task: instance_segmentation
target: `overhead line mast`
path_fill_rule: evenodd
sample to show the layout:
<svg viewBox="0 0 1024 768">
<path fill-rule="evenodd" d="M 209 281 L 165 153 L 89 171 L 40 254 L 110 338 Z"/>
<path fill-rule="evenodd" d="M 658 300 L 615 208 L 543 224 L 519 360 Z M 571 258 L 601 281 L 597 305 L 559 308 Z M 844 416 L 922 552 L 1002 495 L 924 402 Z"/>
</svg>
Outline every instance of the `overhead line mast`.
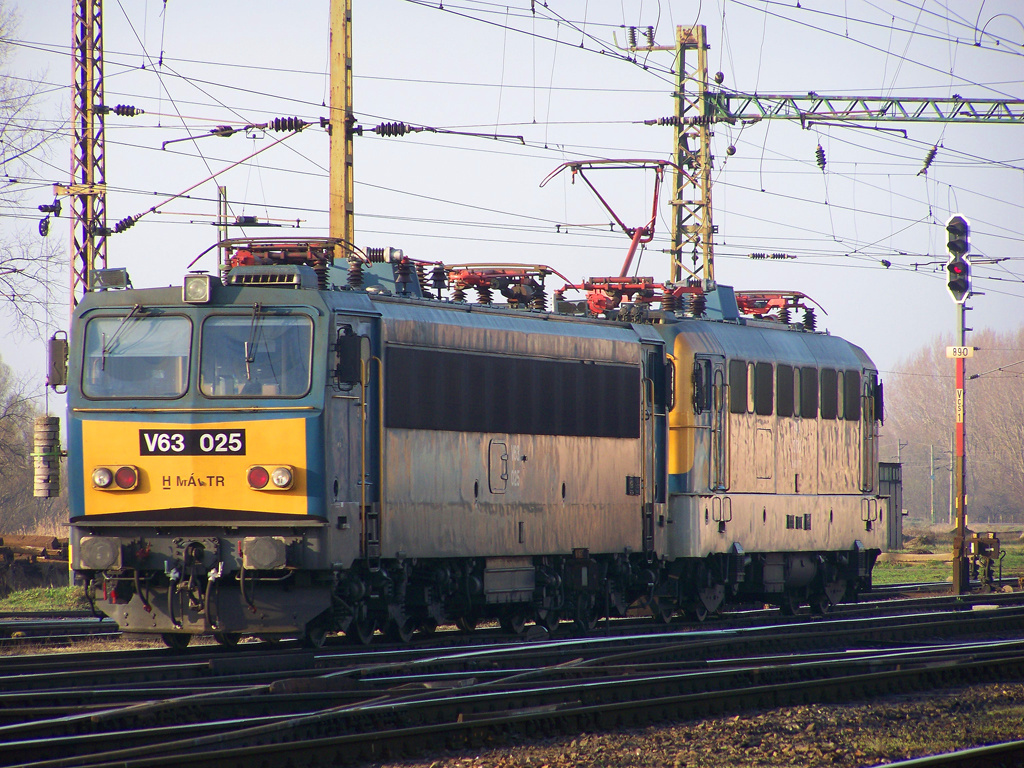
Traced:
<svg viewBox="0 0 1024 768">
<path fill-rule="evenodd" d="M 354 217 L 353 128 L 354 124 L 352 74 L 352 0 L 330 0 L 330 89 L 331 97 L 329 122 L 330 144 L 329 219 L 329 236 L 336 241 L 334 259 L 336 265 L 345 267 L 354 243 Z"/>
<path fill-rule="evenodd" d="M 715 290 L 713 235 L 718 231 L 712 218 L 711 173 L 713 162 L 710 146 L 713 125 L 720 122 L 749 124 L 766 119 L 799 120 L 805 129 L 814 124 L 845 124 L 885 122 L 972 123 L 1024 124 L 1024 99 L 967 99 L 955 95 L 951 98 L 822 96 L 812 92 L 799 95 L 762 95 L 713 91 L 709 88 L 706 26 L 677 26 L 675 47 L 653 44 L 653 32 L 648 35 L 646 45 L 635 45 L 636 29 L 631 29 L 629 51 L 675 50 L 677 62 L 676 110 L 675 115 L 643 121 L 649 125 L 667 125 L 676 127 L 674 160 L 679 169 L 675 174 L 675 194 L 671 202 L 674 209 L 670 251 L 670 280 L 697 283 L 706 291 Z M 696 62 L 687 69 L 686 51 L 696 51 Z M 692 266 L 688 267 L 682 262 L 686 252 L 691 253 Z M 720 85 L 723 77 L 718 72 L 713 80 Z"/>
<path fill-rule="evenodd" d="M 74 306 L 89 288 L 89 272 L 106 267 L 106 248 L 108 231 L 106 227 L 105 143 L 103 65 L 102 0 L 75 0 L 73 15 L 73 69 L 74 89 L 72 118 L 74 141 L 71 169 L 71 184 L 67 186 L 55 185 L 55 194 L 71 196 L 71 302 Z"/>
</svg>

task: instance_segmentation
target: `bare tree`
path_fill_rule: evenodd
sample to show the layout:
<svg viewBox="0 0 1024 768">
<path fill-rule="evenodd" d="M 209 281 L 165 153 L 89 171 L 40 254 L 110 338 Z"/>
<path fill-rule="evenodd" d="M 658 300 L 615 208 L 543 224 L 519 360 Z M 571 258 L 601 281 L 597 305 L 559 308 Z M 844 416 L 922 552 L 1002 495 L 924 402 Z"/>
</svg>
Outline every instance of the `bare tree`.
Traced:
<svg viewBox="0 0 1024 768">
<path fill-rule="evenodd" d="M 39 236 L 46 228 L 39 223 L 44 215 L 26 201 L 25 179 L 31 177 L 31 161 L 39 156 L 51 135 L 41 129 L 36 109 L 39 93 L 39 82 L 17 76 L 14 71 L 14 47 L 11 41 L 17 39 L 18 17 L 6 0 L 0 0 L 0 167 L 2 171 L 0 178 L 0 266 L 0 313 L 13 317 L 16 323 L 38 332 L 50 293 L 48 271 L 58 269 L 58 244 Z"/>
<path fill-rule="evenodd" d="M 973 334 L 969 342 L 979 350 L 968 363 L 966 384 L 967 484 L 969 523 L 1024 522 L 1024 328 L 1005 333 L 983 331 Z M 933 522 L 948 522 L 953 448 L 955 389 L 953 361 L 945 357 L 945 348 L 953 340 L 938 338 L 898 365 L 896 374 L 888 379 L 886 389 L 886 418 L 881 453 L 886 459 L 897 455 L 896 440 L 900 442 L 899 454 L 903 464 L 904 504 L 913 518 Z"/>
<path fill-rule="evenodd" d="M 18 379 L 7 365 L 0 361 L 0 470 L 0 533 L 44 533 L 48 535 L 67 535 L 61 532 L 61 523 L 67 519 L 66 483 L 61 483 L 62 497 L 53 499 L 36 499 L 33 495 L 33 429 L 34 419 L 38 412 L 29 395 L 26 383 Z"/>
</svg>

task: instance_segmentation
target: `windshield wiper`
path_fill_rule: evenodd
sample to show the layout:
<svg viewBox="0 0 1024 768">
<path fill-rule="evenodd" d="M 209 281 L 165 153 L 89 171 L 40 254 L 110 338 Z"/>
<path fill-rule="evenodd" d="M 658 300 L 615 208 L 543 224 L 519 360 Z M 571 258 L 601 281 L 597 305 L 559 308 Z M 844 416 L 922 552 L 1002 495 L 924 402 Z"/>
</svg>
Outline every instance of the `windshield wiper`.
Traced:
<svg viewBox="0 0 1024 768">
<path fill-rule="evenodd" d="M 250 365 L 255 362 L 256 356 L 256 348 L 255 339 L 260 313 L 261 306 L 257 301 L 253 306 L 253 312 L 249 336 L 249 340 L 244 343 L 244 350 L 247 380 L 251 380 Z"/>
<path fill-rule="evenodd" d="M 136 315 L 145 311 L 141 304 L 135 304 L 128 314 L 123 317 L 108 342 L 106 338 L 106 334 L 102 334 L 101 363 L 101 370 L 105 370 L 105 363 L 109 352 L 113 350 L 114 345 L 126 326 L 128 321 Z"/>
</svg>

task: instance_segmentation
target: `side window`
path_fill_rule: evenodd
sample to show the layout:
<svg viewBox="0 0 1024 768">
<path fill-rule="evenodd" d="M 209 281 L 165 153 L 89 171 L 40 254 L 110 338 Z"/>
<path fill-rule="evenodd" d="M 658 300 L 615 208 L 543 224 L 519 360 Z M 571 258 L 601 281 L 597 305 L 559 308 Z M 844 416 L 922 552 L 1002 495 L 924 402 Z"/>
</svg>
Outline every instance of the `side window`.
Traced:
<svg viewBox="0 0 1024 768">
<path fill-rule="evenodd" d="M 820 370 L 820 418 L 834 420 L 837 416 L 837 375 L 835 370 L 830 368 L 824 368 Z"/>
<path fill-rule="evenodd" d="M 756 374 L 755 363 L 749 362 L 747 365 L 747 386 L 746 409 L 746 413 L 754 413 L 755 409 L 755 392 Z"/>
<path fill-rule="evenodd" d="M 710 361 L 706 360 L 695 359 L 693 369 L 692 379 L 693 389 L 693 403 L 694 413 L 698 414 L 711 409 L 711 368 Z"/>
<path fill-rule="evenodd" d="M 780 364 L 776 368 L 776 414 L 781 417 L 790 417 L 794 415 L 794 370 L 792 366 Z"/>
<path fill-rule="evenodd" d="M 668 385 L 669 377 L 668 368 L 662 359 L 662 355 L 657 352 L 647 352 L 646 376 L 652 381 L 654 404 L 659 409 L 665 408 L 670 398 Z M 671 360 L 667 364 L 671 366 Z"/>
<path fill-rule="evenodd" d="M 817 418 L 818 412 L 818 374 L 817 369 L 809 367 L 800 369 L 800 413 L 803 418 Z"/>
<path fill-rule="evenodd" d="M 846 403 L 845 396 L 845 371 L 837 371 L 837 418 L 841 420 L 845 419 L 845 407 Z"/>
<path fill-rule="evenodd" d="M 748 370 L 746 362 L 741 360 L 729 360 L 729 409 L 731 413 L 747 413 L 748 384 Z"/>
<path fill-rule="evenodd" d="M 760 415 L 772 415 L 774 410 L 773 367 L 771 363 L 763 362 L 756 364 L 754 371 L 754 412 Z"/>
<path fill-rule="evenodd" d="M 852 421 L 859 421 L 861 417 L 861 377 L 859 371 L 847 371 L 845 377 L 844 394 L 845 406 L 844 414 L 847 420 Z"/>
</svg>

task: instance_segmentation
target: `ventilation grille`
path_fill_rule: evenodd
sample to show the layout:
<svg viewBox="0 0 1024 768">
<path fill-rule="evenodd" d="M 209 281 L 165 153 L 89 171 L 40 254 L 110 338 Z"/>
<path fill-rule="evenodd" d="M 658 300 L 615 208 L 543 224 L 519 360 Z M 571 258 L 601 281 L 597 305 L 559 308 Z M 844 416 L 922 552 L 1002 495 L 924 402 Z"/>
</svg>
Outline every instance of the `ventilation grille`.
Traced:
<svg viewBox="0 0 1024 768">
<path fill-rule="evenodd" d="M 267 266 L 243 266 L 232 269 L 228 275 L 226 281 L 227 285 L 235 286 L 290 287 L 298 289 L 316 289 L 318 285 L 316 274 L 311 268 L 300 265 L 271 265 Z"/>
</svg>

